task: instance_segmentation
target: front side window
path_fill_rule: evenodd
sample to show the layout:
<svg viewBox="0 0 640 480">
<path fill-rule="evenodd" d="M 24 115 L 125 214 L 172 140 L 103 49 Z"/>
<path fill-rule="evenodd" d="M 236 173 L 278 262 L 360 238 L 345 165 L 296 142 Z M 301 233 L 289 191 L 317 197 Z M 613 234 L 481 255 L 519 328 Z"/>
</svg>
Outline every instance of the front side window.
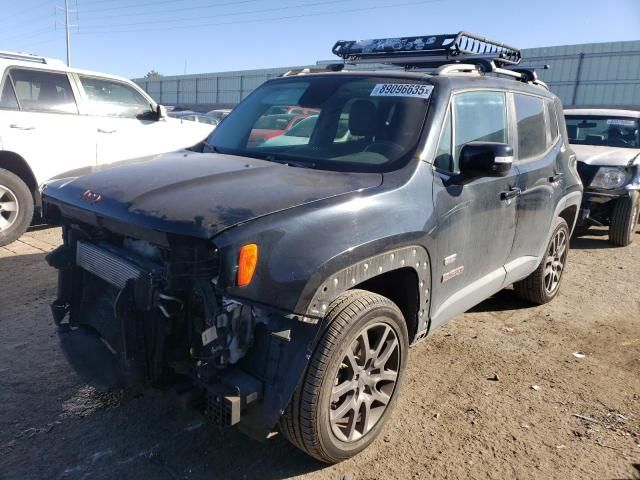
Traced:
<svg viewBox="0 0 640 480">
<path fill-rule="evenodd" d="M 93 77 L 80 76 L 79 78 L 87 97 L 88 113 L 92 115 L 128 118 L 145 118 L 150 117 L 154 114 L 150 101 L 131 86 L 115 81 Z"/>
<path fill-rule="evenodd" d="M 257 89 L 246 99 L 214 130 L 205 143 L 204 150 L 255 157 L 278 162 L 295 161 L 296 165 L 333 170 L 358 171 L 389 171 L 400 167 L 416 152 L 425 118 L 432 86 L 413 79 L 386 77 L 371 77 L 344 75 L 331 75 L 289 79 L 270 82 Z"/>
<path fill-rule="evenodd" d="M 66 74 L 24 69 L 12 69 L 10 75 L 15 87 L 15 93 L 20 104 L 21 110 L 65 113 L 78 113 L 77 107 L 70 83 Z"/>
<path fill-rule="evenodd" d="M 518 134 L 518 159 L 523 160 L 538 156 L 546 151 L 547 147 L 547 129 L 545 125 L 545 116 L 544 103 L 543 99 L 528 95 L 514 94 Z"/>
<path fill-rule="evenodd" d="M 640 120 L 634 118 L 613 116 L 591 115 L 566 115 L 565 117 L 569 142 L 573 144 L 586 145 L 595 145 L 628 148 L 640 148 Z"/>
<path fill-rule="evenodd" d="M 487 142 L 507 143 L 508 131 L 505 93 L 489 91 L 473 91 L 454 95 L 453 105 L 454 131 L 454 151 L 452 172 L 458 172 L 459 159 L 462 148 L 466 143 L 478 141 Z"/>
</svg>

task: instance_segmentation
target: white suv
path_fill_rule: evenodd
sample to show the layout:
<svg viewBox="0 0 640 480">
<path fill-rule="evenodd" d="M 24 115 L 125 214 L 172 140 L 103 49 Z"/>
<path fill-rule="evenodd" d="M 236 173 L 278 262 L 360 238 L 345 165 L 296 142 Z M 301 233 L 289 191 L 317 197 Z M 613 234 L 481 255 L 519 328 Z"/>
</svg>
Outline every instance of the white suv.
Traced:
<svg viewBox="0 0 640 480">
<path fill-rule="evenodd" d="M 167 117 L 164 108 L 158 105 L 143 91 L 131 81 L 115 76 L 69 68 L 59 61 L 31 55 L 0 51 L 0 246 L 8 244 L 18 238 L 30 225 L 34 210 L 40 203 L 39 187 L 52 178 L 74 177 L 87 173 L 107 164 L 171 151 L 197 144 L 211 132 L 213 126 Z"/>
</svg>

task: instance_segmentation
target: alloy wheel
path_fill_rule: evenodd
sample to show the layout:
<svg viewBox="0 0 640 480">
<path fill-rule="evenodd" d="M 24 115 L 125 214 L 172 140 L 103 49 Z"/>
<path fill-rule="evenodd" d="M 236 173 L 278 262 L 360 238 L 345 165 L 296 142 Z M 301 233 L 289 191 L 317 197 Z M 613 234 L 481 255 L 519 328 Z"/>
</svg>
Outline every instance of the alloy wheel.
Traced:
<svg viewBox="0 0 640 480">
<path fill-rule="evenodd" d="M 392 327 L 385 323 L 375 323 L 365 327 L 351 344 L 343 358 L 334 381 L 330 406 L 330 421 L 333 434 L 340 440 L 346 442 L 357 441 L 368 433 L 381 419 L 390 402 L 397 383 L 400 365 L 400 344 L 396 333 Z"/>
<path fill-rule="evenodd" d="M 19 212 L 19 206 L 16 195 L 7 186 L 0 185 L 0 232 L 7 230 L 16 222 Z"/>
<path fill-rule="evenodd" d="M 545 261 L 544 282 L 544 287 L 547 294 L 553 295 L 559 286 L 560 281 L 566 260 L 568 239 L 565 231 L 561 229 L 556 232 L 549 247 Z"/>
</svg>

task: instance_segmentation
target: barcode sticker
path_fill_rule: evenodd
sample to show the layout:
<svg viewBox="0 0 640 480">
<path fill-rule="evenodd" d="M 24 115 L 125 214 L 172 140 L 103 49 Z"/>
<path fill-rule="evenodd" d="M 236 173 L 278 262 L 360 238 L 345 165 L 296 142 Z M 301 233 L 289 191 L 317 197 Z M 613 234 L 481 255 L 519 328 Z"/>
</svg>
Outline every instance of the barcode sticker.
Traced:
<svg viewBox="0 0 640 480">
<path fill-rule="evenodd" d="M 629 119 L 630 120 L 624 119 L 607 119 L 607 124 L 610 125 L 627 126 L 631 127 L 635 126 L 635 120 Z"/>
<path fill-rule="evenodd" d="M 417 84 L 403 84 L 394 83 L 390 84 L 377 84 L 373 89 L 370 96 L 375 97 L 387 96 L 390 97 L 411 97 L 427 99 L 429 98 L 433 89 L 433 85 Z"/>
</svg>

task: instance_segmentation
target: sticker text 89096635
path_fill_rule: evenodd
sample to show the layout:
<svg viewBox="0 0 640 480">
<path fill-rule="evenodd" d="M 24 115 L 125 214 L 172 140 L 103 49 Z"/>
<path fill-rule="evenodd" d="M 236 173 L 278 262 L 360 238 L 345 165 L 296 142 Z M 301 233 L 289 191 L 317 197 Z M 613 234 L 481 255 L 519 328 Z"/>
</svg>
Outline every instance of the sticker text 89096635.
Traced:
<svg viewBox="0 0 640 480">
<path fill-rule="evenodd" d="M 426 99 L 430 97 L 433 87 L 432 85 L 418 84 L 407 84 L 394 83 L 390 84 L 377 84 L 373 89 L 370 96 L 410 97 L 414 97 Z"/>
</svg>

